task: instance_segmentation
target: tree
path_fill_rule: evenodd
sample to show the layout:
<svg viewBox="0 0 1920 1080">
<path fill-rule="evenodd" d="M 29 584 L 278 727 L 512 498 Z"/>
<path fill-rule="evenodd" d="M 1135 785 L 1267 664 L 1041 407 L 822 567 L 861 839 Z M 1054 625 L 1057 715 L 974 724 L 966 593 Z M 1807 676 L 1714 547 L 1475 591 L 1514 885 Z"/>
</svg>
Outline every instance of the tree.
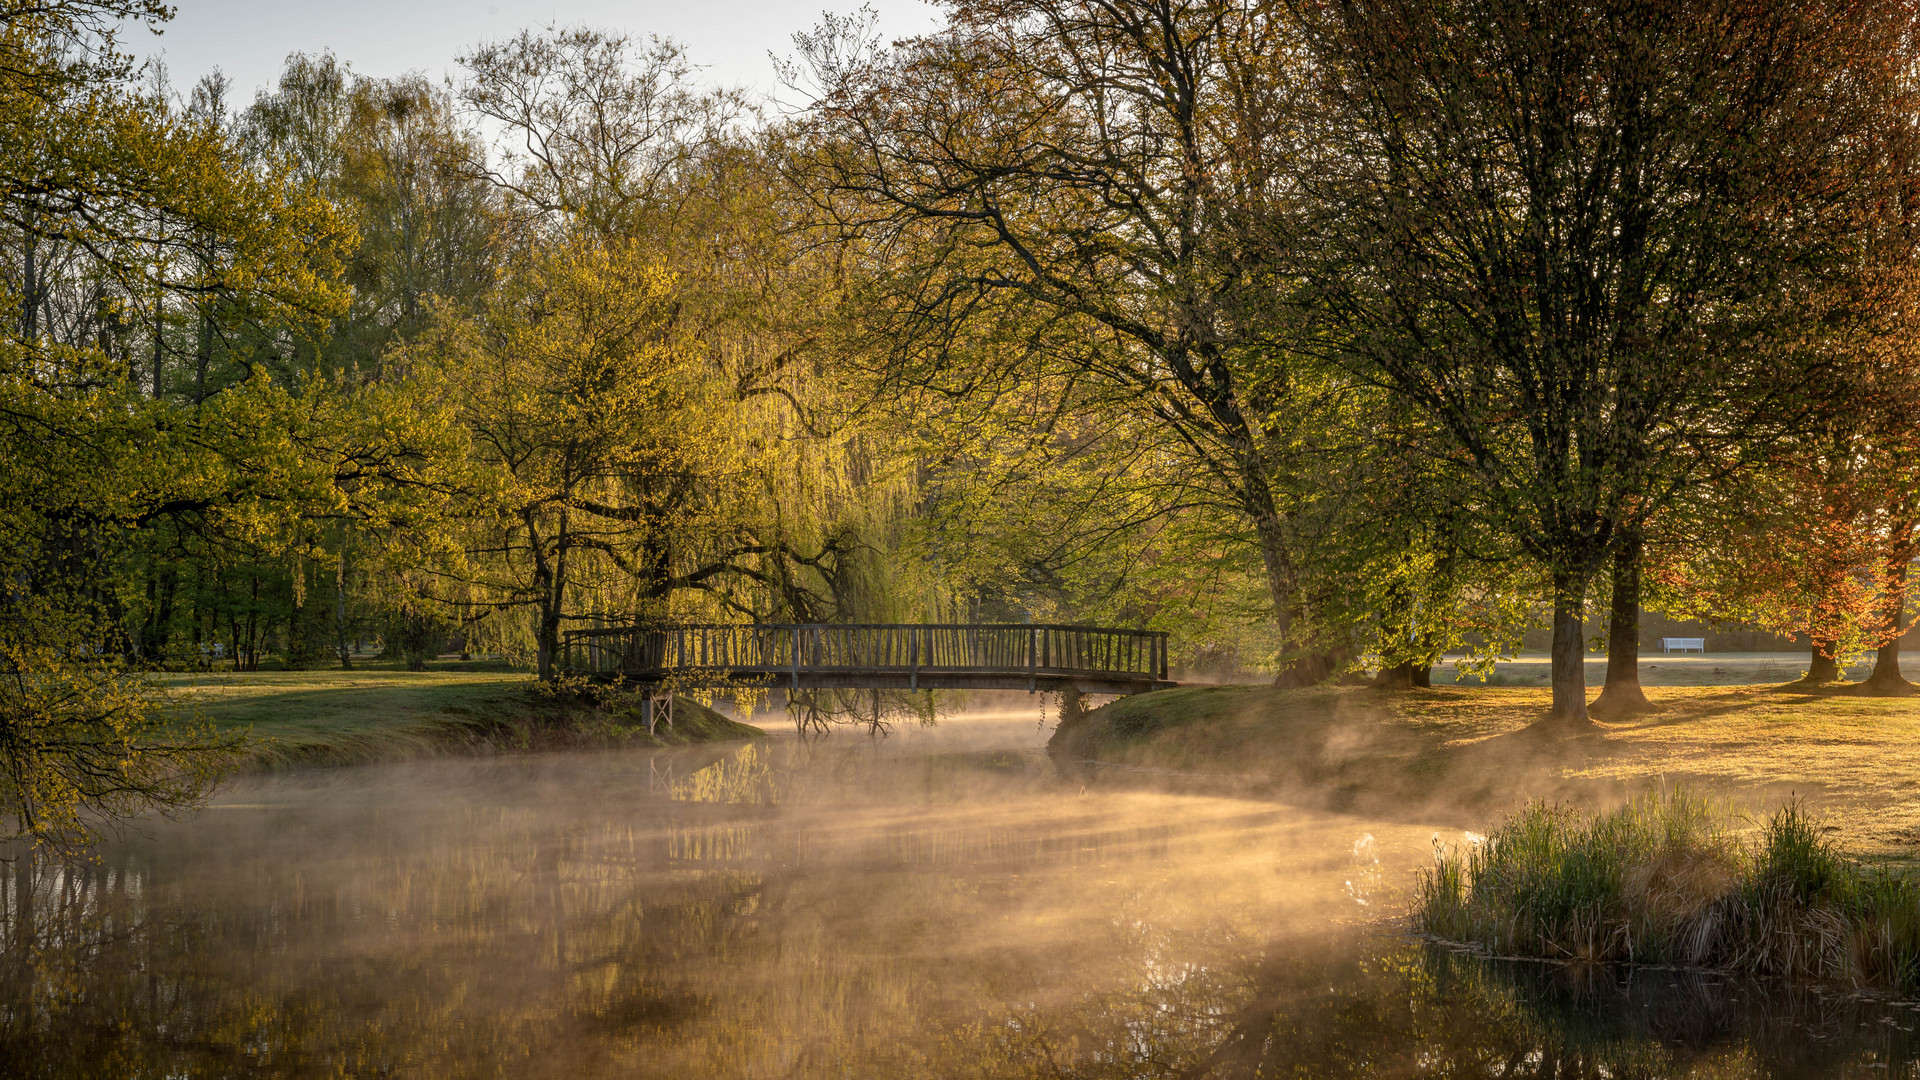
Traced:
<svg viewBox="0 0 1920 1080">
<path fill-rule="evenodd" d="M 1281 58 L 1293 48 L 1292 21 L 1262 4 L 982 0 L 957 4 L 945 30 L 880 52 L 863 23 L 835 19 L 799 41 L 815 87 L 798 181 L 816 194 L 819 217 L 848 241 L 872 253 L 872 331 L 892 345 L 883 374 L 892 394 L 920 388 L 949 398 L 1026 380 L 1032 386 L 1087 387 L 1169 434 L 1183 459 L 1176 488 L 1208 487 L 1208 502 L 1229 507 L 1260 565 L 1289 680 L 1317 681 L 1340 663 L 1341 643 L 1301 641 L 1317 568 L 1299 564 L 1289 501 L 1312 482 L 1326 406 L 1347 392 L 1300 358 L 1274 253 L 1287 248 L 1297 212 L 1283 178 L 1301 137 L 1289 124 L 1299 86 Z"/>
<path fill-rule="evenodd" d="M 1908 568 L 1920 549 L 1916 494 L 1920 489 L 1920 450 L 1910 424 L 1920 389 L 1903 308 L 1891 319 L 1852 337 L 1841 360 L 1841 374 L 1825 386 L 1810 415 L 1795 420 L 1792 432 L 1768 441 L 1718 483 L 1685 502 L 1665 528 L 1673 538 L 1654 562 L 1656 579 L 1671 608 L 1697 617 L 1748 622 L 1785 634 L 1805 634 L 1811 646 L 1810 665 L 1800 685 L 1819 686 L 1841 679 L 1840 659 L 1870 648 L 1878 653 L 1871 677 L 1852 692 L 1902 695 L 1913 691 L 1899 670 L 1899 638 L 1904 629 Z"/>
<path fill-rule="evenodd" d="M 259 371 L 215 397 L 198 377 L 189 395 L 172 396 L 157 362 L 148 393 L 140 363 L 164 355 L 168 310 L 200 312 L 200 332 L 251 323 L 276 323 L 285 339 L 323 319 L 340 297 L 327 276 L 341 230 L 329 210 L 277 176 L 249 170 L 216 123 L 130 89 L 130 64 L 115 48 L 116 19 L 163 17 L 157 4 L 57 2 L 0 6 L 0 211 L 15 262 L 6 280 L 11 318 L 0 321 L 0 573 L 9 584 L 0 601 L 0 815 L 7 839 L 64 847 L 87 840 L 100 819 L 190 803 L 204 792 L 231 744 L 175 726 L 123 664 L 139 652 L 128 636 L 129 564 L 143 534 L 162 523 L 216 519 L 235 534 L 261 529 L 312 490 L 315 474 L 291 453 L 290 397 Z"/>
<path fill-rule="evenodd" d="M 263 92 L 235 122 L 240 137 L 253 160 L 281 169 L 326 195 L 356 226 L 357 240 L 343 270 L 354 295 L 351 308 L 335 319 L 322 349 L 321 366 L 335 372 L 357 367 L 361 378 L 377 377 L 384 348 L 413 338 L 424 326 L 430 299 L 469 305 L 492 284 L 506 235 L 495 185 L 471 174 L 471 163 L 483 154 L 478 138 L 462 124 L 450 94 L 416 75 L 387 80 L 358 77 L 332 56 L 291 56 L 274 92 Z"/>
<path fill-rule="evenodd" d="M 459 95 L 469 112 L 502 134 L 493 158 L 468 160 L 467 173 L 493 183 L 509 213 L 511 271 L 523 284 L 574 258 L 612 259 L 611 267 L 653 266 L 670 286 L 671 298 L 660 297 L 661 356 L 672 355 L 679 382 L 701 405 L 654 412 L 658 445 L 683 445 L 696 423 L 710 442 L 679 474 L 630 483 L 621 489 L 619 560 L 601 550 L 589 584 L 558 604 L 581 603 L 582 618 L 631 620 L 678 617 L 823 619 L 882 614 L 897 594 L 880 555 L 907 501 L 899 496 L 904 471 L 857 416 L 856 391 L 837 376 L 845 275 L 837 256 L 791 226 L 793 195 L 775 166 L 786 149 L 777 132 L 754 136 L 729 130 L 739 104 L 732 93 L 697 93 L 687 83 L 690 70 L 678 47 L 580 28 L 548 29 L 475 50 Z M 496 304 L 482 321 L 505 317 Z"/>
<path fill-rule="evenodd" d="M 654 38 L 642 47 L 628 37 L 583 27 L 550 27 L 543 33 L 524 31 L 510 39 L 484 45 L 459 58 L 469 74 L 460 91 L 463 103 L 501 133 L 495 158 L 469 158 L 469 170 L 507 192 L 521 211 L 536 216 L 546 228 L 564 228 L 605 242 L 617 237 L 631 240 L 644 236 L 693 160 L 719 141 L 740 110 L 736 94 L 722 92 L 700 93 L 690 86 L 693 68 L 676 42 Z"/>
<path fill-rule="evenodd" d="M 672 279 L 662 266 L 628 248 L 579 243 L 537 255 L 513 274 L 470 321 L 449 315 L 408 355 L 421 375 L 455 404 L 457 421 L 469 434 L 480 471 L 473 486 L 486 516 L 473 553 L 476 602 L 495 611 L 529 610 L 537 671 L 544 680 L 555 676 L 563 625 L 582 620 L 631 620 L 676 584 L 656 530 L 673 528 L 675 519 L 657 513 L 659 494 L 699 482 L 727 465 L 702 444 L 715 414 L 706 399 L 711 387 L 671 335 Z"/>
<path fill-rule="evenodd" d="M 1300 11 L 1325 111 L 1318 122 L 1325 149 L 1297 179 L 1326 217 L 1320 258 L 1308 266 L 1329 352 L 1423 407 L 1451 437 L 1458 462 L 1479 478 L 1500 528 L 1520 541 L 1553 582 L 1553 725 L 1585 725 L 1583 609 L 1591 576 L 1699 474 L 1700 448 L 1746 430 L 1776 404 L 1753 391 L 1785 381 L 1758 371 L 1807 368 L 1806 334 L 1818 320 L 1867 302 L 1852 271 L 1870 249 L 1872 217 L 1890 193 L 1905 134 L 1891 119 L 1904 107 L 1911 25 L 1899 4 L 1781 6 L 1623 2 L 1593 5 L 1345 0 Z"/>
</svg>

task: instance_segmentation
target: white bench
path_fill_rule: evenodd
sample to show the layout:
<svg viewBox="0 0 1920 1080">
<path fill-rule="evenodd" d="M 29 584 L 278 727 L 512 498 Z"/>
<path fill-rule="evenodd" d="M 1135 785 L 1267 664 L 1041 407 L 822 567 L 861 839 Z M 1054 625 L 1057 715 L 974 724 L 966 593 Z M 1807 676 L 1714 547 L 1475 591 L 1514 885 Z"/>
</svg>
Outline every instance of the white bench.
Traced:
<svg viewBox="0 0 1920 1080">
<path fill-rule="evenodd" d="M 1662 647 L 1664 652 L 1671 653 L 1677 651 L 1697 651 L 1704 654 L 1705 650 L 1705 638 L 1683 638 L 1667 637 L 1662 639 Z"/>
</svg>

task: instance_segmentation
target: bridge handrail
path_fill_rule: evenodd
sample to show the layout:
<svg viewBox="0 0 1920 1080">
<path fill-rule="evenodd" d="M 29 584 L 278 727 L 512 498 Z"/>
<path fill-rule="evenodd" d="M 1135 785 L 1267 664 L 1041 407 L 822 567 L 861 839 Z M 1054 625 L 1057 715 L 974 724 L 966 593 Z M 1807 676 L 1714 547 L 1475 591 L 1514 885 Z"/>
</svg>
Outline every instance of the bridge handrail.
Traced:
<svg viewBox="0 0 1920 1080">
<path fill-rule="evenodd" d="M 835 624 L 689 624 L 577 629 L 564 633 L 566 668 L 588 674 L 622 673 L 641 676 L 722 671 L 773 676 L 823 671 L 918 672 L 990 671 L 1003 673 L 1117 675 L 1164 681 L 1168 676 L 1167 632 L 1070 624 L 933 624 L 911 623 Z"/>
</svg>

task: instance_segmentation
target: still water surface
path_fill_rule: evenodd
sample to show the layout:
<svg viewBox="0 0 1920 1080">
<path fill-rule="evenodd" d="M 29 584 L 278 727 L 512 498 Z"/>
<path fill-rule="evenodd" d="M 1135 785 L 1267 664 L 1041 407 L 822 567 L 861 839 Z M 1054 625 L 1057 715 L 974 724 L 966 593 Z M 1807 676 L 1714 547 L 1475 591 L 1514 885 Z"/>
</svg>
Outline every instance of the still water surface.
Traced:
<svg viewBox="0 0 1920 1080">
<path fill-rule="evenodd" d="M 1483 962 L 1412 941 L 1399 931 L 1407 884 L 1431 856 L 1434 826 L 1309 812 L 1275 803 L 1059 780 L 1032 719 L 961 719 L 875 742 L 857 736 L 736 746 L 356 768 L 246 781 L 190 821 L 147 826 L 80 871 L 10 872 L 0 893 L 0 1075 L 42 1077 L 1346 1077 L 1760 1077 L 1915 1074 L 1914 1009 L 1822 989 L 1769 990 L 1665 970 L 1615 974 Z"/>
</svg>

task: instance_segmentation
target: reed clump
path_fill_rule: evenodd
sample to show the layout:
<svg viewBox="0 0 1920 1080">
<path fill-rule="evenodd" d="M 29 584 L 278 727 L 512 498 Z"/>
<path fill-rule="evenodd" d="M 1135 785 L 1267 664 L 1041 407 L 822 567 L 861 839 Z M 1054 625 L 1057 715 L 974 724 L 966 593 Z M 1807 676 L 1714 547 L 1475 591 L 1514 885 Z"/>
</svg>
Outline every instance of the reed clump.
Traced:
<svg viewBox="0 0 1920 1080">
<path fill-rule="evenodd" d="M 1416 891 L 1415 928 L 1443 939 L 1475 944 L 1499 955 L 1708 968 L 1759 975 L 1842 980 L 1904 991 L 1920 990 L 1920 884 L 1908 874 L 1864 865 L 1829 841 L 1821 824 L 1796 802 L 1779 809 L 1753 836 L 1741 836 L 1741 820 L 1730 807 L 1683 791 L 1641 797 L 1616 811 L 1594 814 L 1537 802 L 1510 816 L 1479 844 L 1443 848 Z"/>
</svg>

